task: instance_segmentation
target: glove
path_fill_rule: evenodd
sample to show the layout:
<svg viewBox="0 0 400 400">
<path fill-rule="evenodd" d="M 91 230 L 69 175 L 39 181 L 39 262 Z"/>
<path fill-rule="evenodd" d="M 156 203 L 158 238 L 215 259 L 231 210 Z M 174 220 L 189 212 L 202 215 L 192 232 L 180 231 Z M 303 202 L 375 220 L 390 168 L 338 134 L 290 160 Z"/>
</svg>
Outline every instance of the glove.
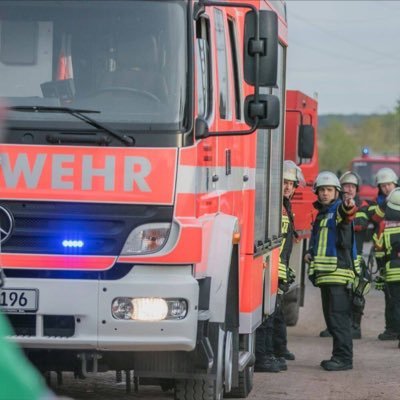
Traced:
<svg viewBox="0 0 400 400">
<path fill-rule="evenodd" d="M 290 286 L 288 283 L 283 281 L 284 280 L 279 280 L 278 283 L 278 288 L 282 293 L 286 293 L 289 289 L 289 285 Z"/>
<path fill-rule="evenodd" d="M 316 287 L 317 286 L 315 282 L 316 276 L 315 278 L 315 274 L 310 274 L 312 275 L 308 275 L 309 280 L 311 281 L 312 285 Z"/>
<path fill-rule="evenodd" d="M 296 274 L 294 270 L 290 267 L 288 269 L 288 283 L 289 285 L 295 282 Z"/>
<path fill-rule="evenodd" d="M 375 289 L 378 290 L 384 290 L 385 280 L 382 276 L 377 276 L 374 280 L 375 285 Z"/>
<path fill-rule="evenodd" d="M 362 296 L 356 295 L 356 293 L 353 297 L 353 310 L 355 310 L 361 313 L 363 312 L 365 304 L 365 298 Z"/>
</svg>

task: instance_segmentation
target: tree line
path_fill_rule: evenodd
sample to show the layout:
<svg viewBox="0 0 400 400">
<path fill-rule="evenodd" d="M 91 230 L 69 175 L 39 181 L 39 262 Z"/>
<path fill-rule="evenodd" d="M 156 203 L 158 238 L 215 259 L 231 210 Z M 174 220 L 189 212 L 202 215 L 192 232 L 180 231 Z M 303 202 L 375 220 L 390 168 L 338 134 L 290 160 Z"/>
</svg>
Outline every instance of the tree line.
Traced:
<svg viewBox="0 0 400 400">
<path fill-rule="evenodd" d="M 331 116 L 329 115 L 320 117 L 319 141 L 319 150 L 320 170 L 343 171 L 348 170 L 351 159 L 361 155 L 362 148 L 368 147 L 371 155 L 400 155 L 400 98 L 396 106 L 393 111 L 386 114 L 365 116 L 353 115 L 347 116 L 339 115 Z"/>
</svg>

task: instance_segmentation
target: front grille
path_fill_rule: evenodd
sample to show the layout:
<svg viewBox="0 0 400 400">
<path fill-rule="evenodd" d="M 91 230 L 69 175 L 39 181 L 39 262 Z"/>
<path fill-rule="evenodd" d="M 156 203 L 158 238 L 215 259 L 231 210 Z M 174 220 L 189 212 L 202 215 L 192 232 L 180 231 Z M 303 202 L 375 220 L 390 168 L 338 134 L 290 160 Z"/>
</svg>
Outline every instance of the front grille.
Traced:
<svg viewBox="0 0 400 400">
<path fill-rule="evenodd" d="M 44 315 L 42 320 L 43 322 L 43 336 L 52 337 L 72 337 L 75 333 L 75 320 L 74 316 L 56 315 Z M 16 336 L 37 336 L 36 327 L 37 316 L 33 314 L 8 314 L 8 318 Z"/>
<path fill-rule="evenodd" d="M 11 324 L 13 328 L 15 334 L 19 336 L 36 336 L 36 315 L 28 314 L 9 314 L 8 317 Z"/>
<path fill-rule="evenodd" d="M 75 332 L 75 318 L 72 316 L 45 315 L 44 315 L 43 320 L 43 335 L 53 337 L 51 336 L 64 337 L 72 337 Z"/>
<path fill-rule="evenodd" d="M 69 203 L 61 202 L 37 202 L 3 201 L 0 204 L 12 214 L 14 221 L 14 228 L 8 240 L 2 243 L 2 251 L 6 253 L 35 254 L 71 254 L 104 256 L 105 255 L 119 255 L 127 237 L 134 228 L 145 223 L 156 222 L 172 222 L 173 208 L 167 206 L 116 204 Z M 72 250 L 62 246 L 63 240 L 81 240 L 85 244 L 82 248 Z"/>
</svg>

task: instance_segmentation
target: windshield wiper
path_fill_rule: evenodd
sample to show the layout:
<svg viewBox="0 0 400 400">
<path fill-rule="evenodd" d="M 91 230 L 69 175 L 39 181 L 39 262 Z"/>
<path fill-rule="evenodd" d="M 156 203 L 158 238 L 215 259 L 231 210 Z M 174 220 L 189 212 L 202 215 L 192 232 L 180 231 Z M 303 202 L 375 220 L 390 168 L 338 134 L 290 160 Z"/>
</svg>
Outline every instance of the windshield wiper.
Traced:
<svg viewBox="0 0 400 400">
<path fill-rule="evenodd" d="M 37 106 L 12 106 L 7 108 L 8 110 L 24 112 L 54 113 L 66 113 L 71 115 L 77 118 L 98 129 L 103 131 L 116 138 L 122 142 L 128 145 L 134 145 L 135 143 L 134 139 L 124 134 L 121 134 L 109 128 L 84 114 L 91 113 L 100 113 L 100 111 L 92 110 L 77 109 L 66 107 Z"/>
</svg>

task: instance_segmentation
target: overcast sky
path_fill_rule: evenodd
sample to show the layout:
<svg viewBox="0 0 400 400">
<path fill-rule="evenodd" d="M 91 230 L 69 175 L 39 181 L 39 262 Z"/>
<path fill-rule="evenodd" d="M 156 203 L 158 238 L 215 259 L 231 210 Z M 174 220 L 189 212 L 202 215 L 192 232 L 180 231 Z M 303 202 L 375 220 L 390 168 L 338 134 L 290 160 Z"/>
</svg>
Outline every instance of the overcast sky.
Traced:
<svg viewBox="0 0 400 400">
<path fill-rule="evenodd" d="M 324 1 L 309 1 L 287 0 L 289 41 L 287 75 L 288 74 L 287 88 L 301 90 L 311 96 L 318 92 L 319 114 L 336 113 L 346 114 L 357 113 L 365 114 L 374 113 L 385 113 L 393 110 L 400 95 L 400 1 Z"/>
</svg>

